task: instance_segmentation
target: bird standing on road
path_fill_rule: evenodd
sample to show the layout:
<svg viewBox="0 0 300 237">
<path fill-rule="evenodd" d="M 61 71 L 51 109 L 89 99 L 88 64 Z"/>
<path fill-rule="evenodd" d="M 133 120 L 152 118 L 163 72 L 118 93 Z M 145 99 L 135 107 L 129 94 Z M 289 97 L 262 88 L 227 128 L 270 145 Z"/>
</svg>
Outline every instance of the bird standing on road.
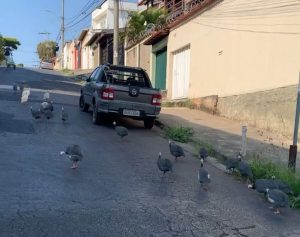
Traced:
<svg viewBox="0 0 300 237">
<path fill-rule="evenodd" d="M 176 161 L 178 157 L 185 157 L 185 154 L 182 147 L 178 145 L 171 141 L 169 141 L 169 147 L 171 155 L 174 156 L 174 157 Z"/>
<path fill-rule="evenodd" d="M 203 148 L 202 147 L 199 151 L 199 158 L 204 160 L 205 162 L 207 157 L 208 157 L 208 153 L 207 149 Z"/>
<path fill-rule="evenodd" d="M 239 160 L 240 155 L 241 157 L 240 152 L 236 158 L 232 158 L 228 157 L 226 161 L 226 170 L 229 172 L 233 173 L 235 169 L 237 169 L 239 164 L 240 158 Z"/>
<path fill-rule="evenodd" d="M 69 168 L 74 169 L 78 168 L 78 162 L 82 160 L 83 158 L 83 156 L 79 145 L 73 144 L 74 145 L 67 146 L 66 150 L 60 152 L 60 155 L 67 155 L 67 156 L 72 162 L 72 166 Z"/>
<path fill-rule="evenodd" d="M 64 107 L 62 107 L 61 116 L 62 121 L 65 122 L 68 120 L 68 114 L 64 109 Z"/>
<path fill-rule="evenodd" d="M 266 191 L 266 195 L 267 201 L 274 205 L 270 208 L 274 208 L 275 209 L 274 213 L 276 214 L 280 214 L 279 208 L 282 207 L 288 207 L 289 202 L 289 198 L 288 198 L 287 194 L 286 194 L 280 190 L 276 189 L 271 190 L 267 188 Z"/>
<path fill-rule="evenodd" d="M 251 167 L 247 162 L 243 161 L 242 160 L 240 155 L 239 158 L 238 156 L 239 162 L 238 169 L 240 173 L 242 176 L 247 178 L 247 183 L 248 187 L 252 187 L 253 185 L 254 179 Z"/>
<path fill-rule="evenodd" d="M 17 83 L 13 83 L 13 90 L 15 91 L 19 90 L 18 89 Z"/>
<path fill-rule="evenodd" d="M 172 163 L 169 159 L 165 158 L 162 158 L 162 156 L 161 152 L 159 152 L 157 162 L 158 169 L 163 172 L 163 174 L 164 176 L 166 172 L 168 172 L 172 171 Z"/>
<path fill-rule="evenodd" d="M 47 92 L 44 93 L 43 98 L 44 101 L 49 101 L 50 99 L 50 93 L 48 89 Z"/>
<path fill-rule="evenodd" d="M 34 119 L 40 119 L 42 116 L 42 112 L 39 110 L 34 110 L 32 106 L 30 107 L 32 116 Z"/>
<path fill-rule="evenodd" d="M 128 135 L 128 129 L 125 127 L 121 126 L 117 126 L 115 121 L 114 120 L 113 124 L 115 127 L 115 129 L 117 133 L 121 138 L 122 139 L 126 136 Z"/>
<path fill-rule="evenodd" d="M 203 167 L 204 160 L 205 159 L 201 158 L 201 167 L 199 168 L 198 175 L 198 180 L 200 183 L 202 188 L 203 188 L 206 192 L 208 188 L 208 184 L 210 183 L 210 175 L 207 170 Z"/>
<path fill-rule="evenodd" d="M 54 109 L 53 105 L 53 101 L 45 101 L 41 103 L 41 111 L 43 112 L 47 110 L 50 110 L 52 112 Z"/>
</svg>

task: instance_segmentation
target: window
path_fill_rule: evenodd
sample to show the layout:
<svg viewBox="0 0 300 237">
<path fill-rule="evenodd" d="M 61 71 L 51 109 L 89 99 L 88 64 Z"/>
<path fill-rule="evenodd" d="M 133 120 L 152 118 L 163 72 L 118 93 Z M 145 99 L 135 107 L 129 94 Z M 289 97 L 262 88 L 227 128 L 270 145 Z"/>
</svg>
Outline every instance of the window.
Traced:
<svg viewBox="0 0 300 237">
<path fill-rule="evenodd" d="M 93 81 L 97 80 L 96 79 L 96 76 L 99 70 L 98 68 L 94 70 L 90 76 L 90 80 Z"/>
<path fill-rule="evenodd" d="M 123 68 L 111 68 L 107 67 L 103 70 L 105 70 L 106 79 L 109 83 L 117 85 L 130 86 L 135 86 L 142 87 L 151 88 L 151 86 L 150 82 L 144 72 L 140 70 Z"/>
</svg>

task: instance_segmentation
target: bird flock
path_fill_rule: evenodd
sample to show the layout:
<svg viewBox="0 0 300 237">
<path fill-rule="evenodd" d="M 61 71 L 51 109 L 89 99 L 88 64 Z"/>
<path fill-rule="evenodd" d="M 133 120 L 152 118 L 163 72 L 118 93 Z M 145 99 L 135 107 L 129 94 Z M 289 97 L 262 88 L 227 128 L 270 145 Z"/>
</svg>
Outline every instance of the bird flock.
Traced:
<svg viewBox="0 0 300 237">
<path fill-rule="evenodd" d="M 242 159 L 242 155 L 240 151 L 236 157 L 227 158 L 226 163 L 226 169 L 227 173 L 231 174 L 238 172 L 241 176 L 245 178 L 248 188 L 254 189 L 259 193 L 264 194 L 267 201 L 273 205 L 271 207 L 276 215 L 280 213 L 279 207 L 280 208 L 288 207 L 289 199 L 287 194 L 292 194 L 292 189 L 288 184 L 275 178 L 275 175 L 270 179 L 255 179 L 250 165 Z M 48 120 L 54 117 L 53 114 L 54 108 L 53 101 L 50 101 L 50 94 L 48 90 L 43 96 L 43 100 L 38 109 L 34 109 L 31 105 L 30 109 L 32 117 L 36 120 L 44 118 Z M 197 179 L 204 191 L 208 191 L 211 180 L 211 176 L 204 166 L 204 164 L 208 157 L 208 152 L 206 148 L 201 148 L 198 153 L 198 156 L 200 160 L 200 166 L 197 173 Z M 61 151 L 59 155 L 65 155 L 72 163 L 71 169 L 75 169 L 78 168 L 78 163 L 83 160 L 83 155 L 80 146 L 75 144 L 73 144 L 66 147 L 65 151 Z M 158 153 L 157 164 L 158 170 L 162 172 L 164 178 L 166 173 L 173 171 L 173 164 L 171 160 L 163 157 L 161 152 Z M 169 149 L 170 153 L 174 158 L 174 163 L 180 158 L 186 157 L 185 154 L 184 149 L 173 141 L 169 141 Z M 117 125 L 114 120 L 113 124 L 116 134 L 123 140 L 129 133 L 126 127 Z M 68 114 L 62 106 L 61 111 L 61 119 L 63 123 L 67 122 L 69 118 Z"/>
</svg>

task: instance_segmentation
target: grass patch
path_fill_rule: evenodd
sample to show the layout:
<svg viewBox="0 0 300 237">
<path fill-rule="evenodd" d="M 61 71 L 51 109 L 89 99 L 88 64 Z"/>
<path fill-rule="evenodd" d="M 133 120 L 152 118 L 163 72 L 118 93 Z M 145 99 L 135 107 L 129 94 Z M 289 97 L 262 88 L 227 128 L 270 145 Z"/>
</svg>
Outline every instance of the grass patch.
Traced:
<svg viewBox="0 0 300 237">
<path fill-rule="evenodd" d="M 162 103 L 162 107 L 184 107 L 188 108 L 193 109 L 196 107 L 194 103 L 193 104 L 192 100 L 181 100 L 179 101 L 166 101 Z"/>
<path fill-rule="evenodd" d="M 74 72 L 72 70 L 66 69 L 62 69 L 61 72 L 63 74 L 66 76 L 74 76 Z"/>
<path fill-rule="evenodd" d="M 250 162 L 250 163 L 255 179 L 264 179 L 262 178 L 270 179 L 273 175 L 278 179 L 290 185 L 291 189 L 293 190 L 294 194 L 289 196 L 290 200 L 290 206 L 294 208 L 300 208 L 300 177 L 288 168 L 277 164 L 275 164 L 269 161 L 259 159 L 255 159 Z"/>
<path fill-rule="evenodd" d="M 165 136 L 172 140 L 184 143 L 190 142 L 194 132 L 193 131 L 191 128 L 179 126 L 174 126 L 176 127 L 164 127 Z"/>
</svg>

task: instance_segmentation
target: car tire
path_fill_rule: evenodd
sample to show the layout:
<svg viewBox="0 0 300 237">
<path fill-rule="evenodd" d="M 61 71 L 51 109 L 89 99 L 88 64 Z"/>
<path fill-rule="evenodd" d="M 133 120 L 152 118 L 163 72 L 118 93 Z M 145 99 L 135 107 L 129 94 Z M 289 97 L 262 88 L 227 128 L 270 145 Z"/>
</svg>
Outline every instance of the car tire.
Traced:
<svg viewBox="0 0 300 237">
<path fill-rule="evenodd" d="M 92 114 L 92 120 L 93 124 L 97 125 L 102 123 L 104 118 L 103 119 L 104 115 L 104 114 L 97 111 L 97 108 L 94 104 Z"/>
<path fill-rule="evenodd" d="M 155 119 L 145 119 L 144 122 L 144 128 L 148 129 L 152 129 L 154 125 L 155 121 Z"/>
<path fill-rule="evenodd" d="M 89 105 L 85 103 L 84 98 L 84 97 L 85 96 L 81 95 L 79 100 L 79 104 L 80 110 L 84 112 L 88 112 L 89 110 Z"/>
</svg>

